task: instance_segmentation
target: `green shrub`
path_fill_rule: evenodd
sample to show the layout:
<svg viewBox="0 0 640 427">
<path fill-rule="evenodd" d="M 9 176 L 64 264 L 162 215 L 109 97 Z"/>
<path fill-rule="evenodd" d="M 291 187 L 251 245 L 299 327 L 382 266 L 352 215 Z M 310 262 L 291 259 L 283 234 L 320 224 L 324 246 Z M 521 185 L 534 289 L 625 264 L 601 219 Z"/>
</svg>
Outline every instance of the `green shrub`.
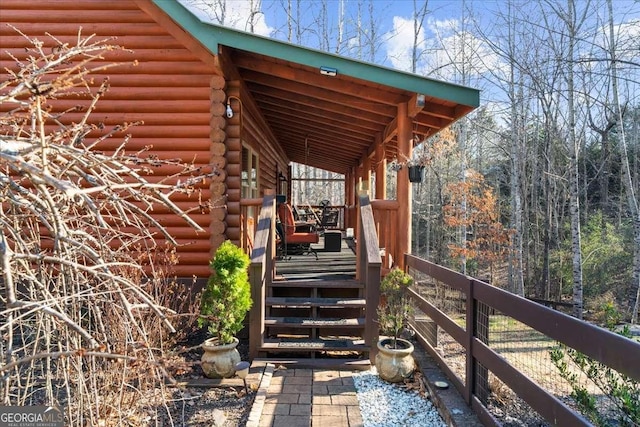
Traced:
<svg viewBox="0 0 640 427">
<path fill-rule="evenodd" d="M 572 348 L 567 347 L 561 344 L 550 351 L 550 357 L 559 372 L 561 377 L 567 381 L 572 388 L 571 396 L 575 401 L 581 413 L 587 417 L 594 425 L 603 427 L 614 426 L 640 426 L 640 384 L 632 379 L 599 362 L 592 359 Z M 615 416 L 604 412 L 598 404 L 597 398 L 584 385 L 578 372 L 581 372 L 601 390 L 604 396 L 608 396 L 615 407 Z M 607 319 L 607 327 L 612 331 L 620 317 L 612 306 L 608 306 L 604 308 Z M 628 338 L 630 334 L 627 327 L 618 333 Z"/>
<path fill-rule="evenodd" d="M 229 241 L 225 241 L 219 247 L 210 263 L 213 273 L 210 277 L 202 295 L 201 304 L 201 316 L 199 320 L 199 325 L 208 327 L 209 333 L 218 339 L 218 344 L 227 344 L 232 342 L 234 335 L 242 329 L 245 317 L 252 304 L 250 292 L 250 284 L 247 271 L 250 261 L 248 255 L 240 248 Z"/>
<path fill-rule="evenodd" d="M 408 324 L 409 318 L 413 310 L 410 299 L 406 291 L 413 283 L 412 277 L 398 268 L 393 268 L 384 278 L 381 283 L 380 288 L 384 301 L 378 308 L 378 313 L 380 332 L 385 335 L 393 337 L 393 348 L 396 348 L 396 341 L 402 331 Z"/>
</svg>

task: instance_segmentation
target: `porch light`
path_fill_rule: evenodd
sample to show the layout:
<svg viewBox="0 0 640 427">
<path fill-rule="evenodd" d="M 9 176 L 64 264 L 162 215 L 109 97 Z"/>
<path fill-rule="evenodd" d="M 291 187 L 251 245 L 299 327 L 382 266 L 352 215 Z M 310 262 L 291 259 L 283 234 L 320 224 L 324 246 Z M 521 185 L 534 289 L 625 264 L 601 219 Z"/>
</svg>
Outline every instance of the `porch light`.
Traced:
<svg viewBox="0 0 640 427">
<path fill-rule="evenodd" d="M 334 77 L 337 75 L 338 71 L 337 69 L 329 67 L 323 66 L 321 66 L 320 69 L 320 74 L 323 75 L 327 76 Z"/>
<path fill-rule="evenodd" d="M 230 101 L 228 99 L 226 106 L 226 115 L 228 119 L 232 118 L 234 114 L 232 109 L 230 105 Z"/>
</svg>

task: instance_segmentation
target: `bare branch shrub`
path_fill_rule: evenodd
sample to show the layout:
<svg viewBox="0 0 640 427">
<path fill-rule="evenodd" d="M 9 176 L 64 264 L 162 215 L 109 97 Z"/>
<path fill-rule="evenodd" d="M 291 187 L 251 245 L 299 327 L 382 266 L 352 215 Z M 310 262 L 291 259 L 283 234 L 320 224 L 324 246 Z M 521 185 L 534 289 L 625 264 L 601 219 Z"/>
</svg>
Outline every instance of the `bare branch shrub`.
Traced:
<svg viewBox="0 0 640 427">
<path fill-rule="evenodd" d="M 164 161 L 144 150 L 134 153 L 127 152 L 128 129 L 138 123 L 125 123 L 111 128 L 91 120 L 91 111 L 109 87 L 108 81 L 95 85 L 89 75 L 117 65 L 106 60 L 110 51 L 121 49 L 106 40 L 96 41 L 79 33 L 75 46 L 56 41 L 54 50 L 34 38 L 26 59 L 16 59 L 17 66 L 0 85 L 0 242 L 0 405 L 57 405 L 66 408 L 66 425 L 140 425 L 140 396 L 161 390 L 167 378 L 165 352 L 169 335 L 175 331 L 171 319 L 180 321 L 183 332 L 195 320 L 174 311 L 189 306 L 183 286 L 170 279 L 170 266 L 175 263 L 172 247 L 176 243 L 167 230 L 150 215 L 153 209 L 161 206 L 169 209 L 196 230 L 201 228 L 170 199 L 177 192 L 193 193 L 207 177 L 201 170 L 177 161 Z M 151 184 L 145 177 L 151 169 L 171 164 L 176 174 Z M 62 112 L 56 105 L 58 99 L 78 99 L 78 106 Z M 116 149 L 100 151 L 101 143 L 109 138 L 124 138 Z M 73 120 L 64 117 L 74 112 Z"/>
</svg>

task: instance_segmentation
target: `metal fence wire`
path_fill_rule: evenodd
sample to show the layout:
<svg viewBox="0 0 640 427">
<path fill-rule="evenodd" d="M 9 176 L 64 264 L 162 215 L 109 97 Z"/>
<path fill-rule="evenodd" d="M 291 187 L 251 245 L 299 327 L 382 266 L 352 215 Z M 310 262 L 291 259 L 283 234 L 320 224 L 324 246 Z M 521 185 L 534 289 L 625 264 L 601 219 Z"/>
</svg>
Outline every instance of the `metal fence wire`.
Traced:
<svg viewBox="0 0 640 427">
<path fill-rule="evenodd" d="M 407 256 L 407 272 L 415 279 L 411 292 L 415 307 L 414 318 L 411 323 L 419 340 L 437 360 L 452 382 L 474 408 L 485 412 L 482 420 L 494 425 L 514 426 L 579 425 L 638 426 L 638 413 L 630 413 L 629 407 L 620 406 L 621 386 L 630 394 L 621 398 L 637 400 L 640 396 L 640 344 L 555 311 L 415 257 Z M 591 354 L 594 358 L 584 356 L 577 348 Z"/>
</svg>

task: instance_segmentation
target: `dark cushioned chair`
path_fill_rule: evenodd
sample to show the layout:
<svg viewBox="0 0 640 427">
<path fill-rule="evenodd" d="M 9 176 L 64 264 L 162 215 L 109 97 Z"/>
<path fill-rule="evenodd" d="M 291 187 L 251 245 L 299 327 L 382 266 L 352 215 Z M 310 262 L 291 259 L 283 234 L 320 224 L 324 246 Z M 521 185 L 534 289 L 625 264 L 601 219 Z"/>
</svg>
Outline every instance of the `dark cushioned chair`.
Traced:
<svg viewBox="0 0 640 427">
<path fill-rule="evenodd" d="M 278 208 L 278 216 L 280 220 L 281 228 L 283 249 L 284 255 L 303 254 L 314 254 L 317 260 L 317 253 L 310 245 L 319 242 L 319 235 L 316 230 L 315 223 L 309 222 L 296 222 L 294 218 L 292 207 L 287 203 L 281 203 Z"/>
</svg>

